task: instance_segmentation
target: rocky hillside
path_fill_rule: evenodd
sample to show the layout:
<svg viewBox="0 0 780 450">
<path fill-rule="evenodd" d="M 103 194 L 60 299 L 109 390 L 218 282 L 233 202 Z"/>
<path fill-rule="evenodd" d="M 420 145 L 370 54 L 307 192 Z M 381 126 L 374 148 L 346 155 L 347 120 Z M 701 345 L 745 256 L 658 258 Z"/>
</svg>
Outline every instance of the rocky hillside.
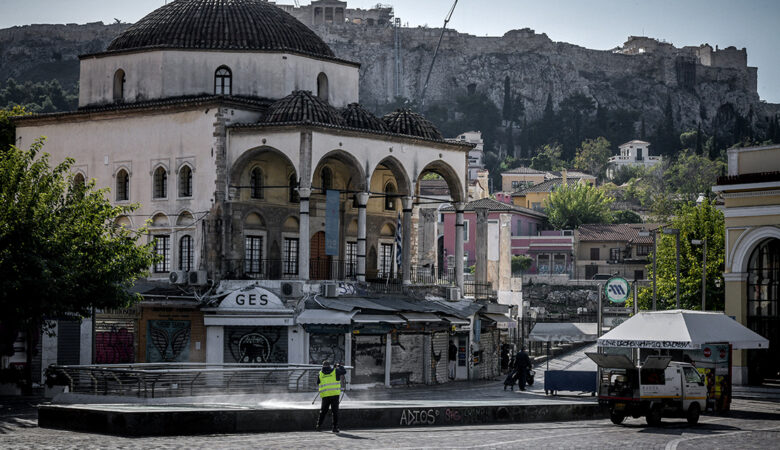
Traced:
<svg viewBox="0 0 780 450">
<path fill-rule="evenodd" d="M 604 108 L 639 112 L 650 129 L 661 122 L 667 98 L 671 99 L 677 129 L 692 129 L 701 121 L 704 130 L 711 130 L 720 112 L 735 113 L 748 118 L 760 128 L 763 117 L 778 113 L 778 106 L 761 102 L 755 88 L 755 69 L 738 64 L 702 65 L 691 48 L 677 49 L 668 44 L 657 43 L 646 48 L 633 54 L 625 47 L 610 51 L 591 50 L 567 43 L 553 42 L 546 35 L 525 29 L 511 31 L 500 37 L 478 37 L 451 31 L 446 33 L 427 91 L 427 101 L 446 101 L 470 89 L 485 92 L 500 108 L 504 97 L 504 81 L 509 77 L 513 92 L 523 99 L 527 119 L 533 120 L 541 116 L 549 94 L 554 105 L 574 94 L 583 93 Z M 39 81 L 56 78 L 65 86 L 73 86 L 78 78 L 78 54 L 103 51 L 112 38 L 130 25 L 92 23 L 84 25 L 33 25 L 0 30 L 0 81 L 12 76 L 18 80 Z M 339 57 L 361 62 L 360 102 L 375 109 L 393 100 L 395 93 L 395 31 L 392 27 L 344 26 L 318 26 L 314 30 L 328 42 Z M 419 98 L 440 30 L 424 28 L 401 28 L 400 33 L 400 97 Z"/>
</svg>

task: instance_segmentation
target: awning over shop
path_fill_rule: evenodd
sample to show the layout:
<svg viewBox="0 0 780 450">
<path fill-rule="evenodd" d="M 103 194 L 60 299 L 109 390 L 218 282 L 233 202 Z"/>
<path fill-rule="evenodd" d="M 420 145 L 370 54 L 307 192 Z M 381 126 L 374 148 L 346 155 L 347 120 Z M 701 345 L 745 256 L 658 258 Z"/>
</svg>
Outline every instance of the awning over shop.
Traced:
<svg viewBox="0 0 780 450">
<path fill-rule="evenodd" d="M 552 341 L 557 342 L 584 342 L 595 341 L 597 337 L 597 323 L 536 323 L 529 334 L 528 339 L 532 341 L 537 341 L 548 342 Z"/>
<path fill-rule="evenodd" d="M 722 313 L 681 310 L 662 311 L 641 312 L 622 323 L 598 339 L 598 346 L 605 347 L 652 348 L 663 349 L 700 349 L 704 344 L 721 343 L 730 343 L 733 349 L 748 349 L 769 348 L 768 340 L 742 325 L 730 317 Z"/>
<path fill-rule="evenodd" d="M 469 325 L 470 321 L 466 319 L 461 319 L 454 316 L 447 315 L 443 315 L 442 318 L 447 321 L 454 325 Z"/>
<path fill-rule="evenodd" d="M 306 309 L 296 317 L 296 322 L 301 325 L 314 324 L 345 325 L 350 325 L 355 312 L 348 312 L 320 309 Z"/>
<path fill-rule="evenodd" d="M 409 322 L 438 322 L 443 321 L 436 314 L 430 313 L 406 312 L 402 312 L 401 315 L 404 318 Z"/>
<path fill-rule="evenodd" d="M 386 314 L 369 314 L 357 313 L 352 319 L 354 323 L 361 324 L 383 323 L 398 324 L 406 323 L 406 320 L 396 315 Z"/>
<path fill-rule="evenodd" d="M 507 316 L 502 314 L 484 313 L 480 315 L 483 316 L 497 323 L 515 323 L 515 321 Z"/>
<path fill-rule="evenodd" d="M 204 325 L 207 326 L 292 326 L 294 321 L 292 316 L 284 317 L 269 317 L 251 316 L 229 315 L 206 315 L 204 318 Z"/>
</svg>

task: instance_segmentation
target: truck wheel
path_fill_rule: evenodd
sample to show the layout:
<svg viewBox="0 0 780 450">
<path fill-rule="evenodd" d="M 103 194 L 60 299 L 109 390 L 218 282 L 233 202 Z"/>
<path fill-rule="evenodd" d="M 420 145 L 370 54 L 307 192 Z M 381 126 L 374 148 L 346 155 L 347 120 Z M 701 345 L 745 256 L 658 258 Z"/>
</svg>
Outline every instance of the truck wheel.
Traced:
<svg viewBox="0 0 780 450">
<path fill-rule="evenodd" d="M 624 415 L 613 410 L 613 411 L 610 412 L 610 420 L 611 420 L 613 424 L 620 425 L 625 419 L 625 415 Z"/>
<path fill-rule="evenodd" d="M 700 415 L 700 407 L 698 403 L 692 403 L 687 412 L 687 417 L 686 415 L 687 420 L 690 425 L 695 425 L 698 423 Z"/>
<path fill-rule="evenodd" d="M 658 426 L 661 424 L 662 414 L 662 406 L 653 406 L 648 412 L 646 417 L 646 421 L 648 425 L 653 426 Z"/>
</svg>

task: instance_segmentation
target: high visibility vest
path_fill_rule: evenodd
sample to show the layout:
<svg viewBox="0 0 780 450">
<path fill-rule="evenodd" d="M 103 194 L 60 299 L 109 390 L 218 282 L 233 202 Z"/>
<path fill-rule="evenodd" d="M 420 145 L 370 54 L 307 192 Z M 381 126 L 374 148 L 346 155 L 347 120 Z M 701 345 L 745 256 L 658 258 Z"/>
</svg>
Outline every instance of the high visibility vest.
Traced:
<svg viewBox="0 0 780 450">
<path fill-rule="evenodd" d="M 338 396 L 341 391 L 341 382 L 337 380 L 336 375 L 335 369 L 328 374 L 326 374 L 321 371 L 319 373 L 319 393 L 321 398 L 332 396 Z"/>
</svg>

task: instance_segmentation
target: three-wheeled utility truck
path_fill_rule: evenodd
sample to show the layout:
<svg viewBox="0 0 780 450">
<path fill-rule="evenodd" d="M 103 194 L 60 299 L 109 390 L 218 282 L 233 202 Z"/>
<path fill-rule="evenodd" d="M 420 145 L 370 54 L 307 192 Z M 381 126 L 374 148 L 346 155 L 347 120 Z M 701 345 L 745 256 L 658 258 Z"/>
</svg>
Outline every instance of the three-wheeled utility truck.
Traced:
<svg viewBox="0 0 780 450">
<path fill-rule="evenodd" d="M 634 418 L 645 416 L 648 425 L 655 426 L 659 425 L 662 417 L 685 417 L 690 425 L 698 423 L 700 413 L 706 409 L 707 401 L 707 391 L 704 380 L 695 367 L 688 363 L 672 362 L 669 356 L 648 356 L 642 365 L 636 367 L 626 355 L 611 355 L 599 353 L 586 353 L 599 367 L 599 403 L 609 408 L 610 418 L 614 424 L 621 424 L 628 415 Z"/>
</svg>

